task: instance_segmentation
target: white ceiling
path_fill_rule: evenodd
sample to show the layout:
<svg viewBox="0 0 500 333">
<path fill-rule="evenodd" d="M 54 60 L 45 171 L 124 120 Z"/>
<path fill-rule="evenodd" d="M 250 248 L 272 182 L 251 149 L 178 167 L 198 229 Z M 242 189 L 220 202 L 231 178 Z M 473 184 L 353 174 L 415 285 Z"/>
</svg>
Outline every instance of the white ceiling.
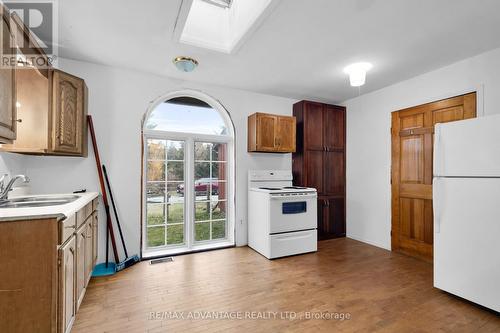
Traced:
<svg viewBox="0 0 500 333">
<path fill-rule="evenodd" d="M 102 64 L 128 68 L 186 80 L 231 87 L 298 99 L 310 99 L 331 102 L 339 102 L 358 95 L 358 89 L 349 86 L 348 79 L 342 70 L 348 64 L 359 61 L 369 61 L 375 66 L 368 74 L 366 86 L 361 87 L 361 93 L 372 91 L 500 46 L 500 0 L 283 0 L 235 54 L 224 54 L 174 42 L 173 35 L 176 19 L 182 0 L 61 0 L 59 11 L 60 39 L 60 56 Z M 176 70 L 171 61 L 178 54 L 196 58 L 201 63 L 193 73 L 183 73 Z"/>
</svg>

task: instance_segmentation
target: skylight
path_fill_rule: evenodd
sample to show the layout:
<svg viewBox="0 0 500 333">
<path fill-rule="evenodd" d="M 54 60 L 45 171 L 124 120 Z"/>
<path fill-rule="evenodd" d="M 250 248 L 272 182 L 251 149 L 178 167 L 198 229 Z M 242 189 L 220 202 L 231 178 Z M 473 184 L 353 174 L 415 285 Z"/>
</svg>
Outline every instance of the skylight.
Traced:
<svg viewBox="0 0 500 333">
<path fill-rule="evenodd" d="M 190 7 L 181 11 L 176 29 L 179 42 L 191 45 L 226 53 L 234 52 L 242 43 L 249 34 L 264 18 L 264 16 L 270 12 L 271 8 L 270 4 L 277 0 L 192 0 Z M 189 6 L 189 1 L 187 1 L 185 6 Z"/>
</svg>

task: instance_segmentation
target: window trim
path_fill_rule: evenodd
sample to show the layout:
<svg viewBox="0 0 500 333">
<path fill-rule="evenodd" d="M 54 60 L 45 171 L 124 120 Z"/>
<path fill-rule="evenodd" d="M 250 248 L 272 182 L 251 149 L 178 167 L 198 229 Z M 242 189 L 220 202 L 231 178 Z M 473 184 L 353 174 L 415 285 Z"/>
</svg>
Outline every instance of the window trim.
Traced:
<svg viewBox="0 0 500 333">
<path fill-rule="evenodd" d="M 235 148 L 235 133 L 234 124 L 226 108 L 216 99 L 198 90 L 180 90 L 163 95 L 151 102 L 141 122 L 141 134 L 143 146 L 142 152 L 141 211 L 141 256 L 145 258 L 188 252 L 194 252 L 214 248 L 234 246 L 235 242 Z M 146 205 L 147 201 L 146 190 L 147 179 L 146 175 L 147 167 L 147 139 L 180 140 L 185 142 L 184 158 L 185 168 L 185 174 L 184 181 L 186 188 L 193 185 L 194 181 L 190 175 L 194 174 L 194 143 L 199 141 L 226 143 L 227 147 L 227 205 L 228 205 L 226 215 L 227 236 L 226 240 L 215 243 L 201 242 L 194 242 L 194 214 L 189 207 L 194 205 L 194 198 L 186 198 L 185 203 L 184 244 L 178 246 L 174 245 L 147 249 L 146 228 Z M 145 129 L 145 123 L 149 116 L 158 105 L 175 97 L 189 97 L 198 99 L 205 102 L 218 112 L 224 121 L 228 129 L 228 135 L 216 135 L 166 131 Z M 188 244 L 192 245 L 188 249 Z"/>
</svg>

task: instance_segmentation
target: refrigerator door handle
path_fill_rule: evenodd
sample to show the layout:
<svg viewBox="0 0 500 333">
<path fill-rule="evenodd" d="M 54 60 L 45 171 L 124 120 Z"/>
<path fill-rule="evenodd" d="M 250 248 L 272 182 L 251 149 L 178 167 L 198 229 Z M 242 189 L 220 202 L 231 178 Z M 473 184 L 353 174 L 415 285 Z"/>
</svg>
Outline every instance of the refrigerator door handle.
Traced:
<svg viewBox="0 0 500 333">
<path fill-rule="evenodd" d="M 435 125 L 434 138 L 435 141 L 434 146 L 434 154 L 433 159 L 434 163 L 434 167 L 433 169 L 434 177 L 441 176 L 440 171 L 441 173 L 441 162 L 443 159 L 441 152 L 441 126 L 439 123 Z"/>
<path fill-rule="evenodd" d="M 440 233 L 441 218 L 440 213 L 440 209 L 441 209 L 439 197 L 441 193 L 440 194 L 440 189 L 439 185 L 440 181 L 436 176 L 433 180 L 433 202 L 434 224 L 435 233 Z"/>
</svg>

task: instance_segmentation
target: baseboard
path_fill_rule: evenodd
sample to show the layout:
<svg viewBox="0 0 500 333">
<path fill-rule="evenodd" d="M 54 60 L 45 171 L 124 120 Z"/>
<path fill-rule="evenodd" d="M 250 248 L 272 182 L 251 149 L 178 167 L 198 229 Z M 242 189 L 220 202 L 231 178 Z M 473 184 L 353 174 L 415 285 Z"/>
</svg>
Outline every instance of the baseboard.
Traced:
<svg viewBox="0 0 500 333">
<path fill-rule="evenodd" d="M 381 248 L 386 250 L 391 251 L 391 250 L 390 246 L 386 246 L 380 243 L 364 239 L 351 235 L 347 235 L 346 237 L 351 239 L 365 243 L 371 245 Z"/>
</svg>

